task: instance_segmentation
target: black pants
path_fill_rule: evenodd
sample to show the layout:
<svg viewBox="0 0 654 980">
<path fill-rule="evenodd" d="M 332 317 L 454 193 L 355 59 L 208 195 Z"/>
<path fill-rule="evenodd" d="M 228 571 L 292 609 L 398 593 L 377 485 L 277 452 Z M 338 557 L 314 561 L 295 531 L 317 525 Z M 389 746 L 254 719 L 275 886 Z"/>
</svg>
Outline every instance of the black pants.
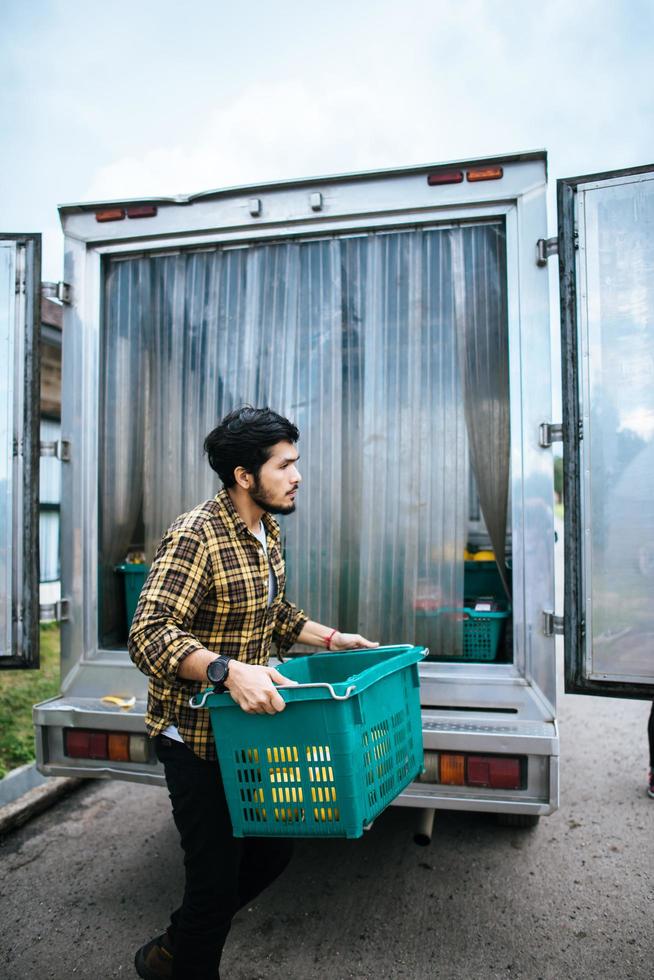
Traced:
<svg viewBox="0 0 654 980">
<path fill-rule="evenodd" d="M 649 718 L 648 727 L 649 754 L 650 758 L 650 769 L 654 772 L 654 702 L 653 700 Z"/>
<path fill-rule="evenodd" d="M 204 761 L 183 744 L 160 735 L 156 739 L 156 753 L 164 767 L 175 823 L 180 835 L 185 867 L 185 889 L 182 904 L 172 915 L 168 931 L 174 947 L 173 980 L 219 980 L 219 961 L 233 915 L 256 896 L 280 874 L 292 856 L 292 842 L 283 838 L 234 838 L 218 762 Z"/>
</svg>

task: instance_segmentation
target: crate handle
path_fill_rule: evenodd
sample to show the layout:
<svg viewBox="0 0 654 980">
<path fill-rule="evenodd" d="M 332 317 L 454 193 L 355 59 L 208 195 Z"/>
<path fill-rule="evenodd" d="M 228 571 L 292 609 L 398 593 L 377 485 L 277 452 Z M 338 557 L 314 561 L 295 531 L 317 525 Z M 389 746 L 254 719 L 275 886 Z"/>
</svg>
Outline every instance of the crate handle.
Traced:
<svg viewBox="0 0 654 980">
<path fill-rule="evenodd" d="M 335 692 L 333 685 L 326 682 L 309 683 L 276 685 L 274 686 L 278 689 L 287 689 L 292 690 L 312 688 L 327 688 L 332 698 L 341 701 L 349 699 L 356 690 L 356 685 L 349 685 L 346 690 L 345 694 L 340 695 Z M 199 695 L 192 696 L 189 700 L 189 704 L 191 708 L 196 709 L 203 708 L 208 697 L 216 692 L 212 688 L 208 688 Z M 202 699 L 197 701 L 198 696 Z"/>
<path fill-rule="evenodd" d="M 332 698 L 340 701 L 349 699 L 356 690 L 356 685 L 349 685 L 346 690 L 345 694 L 341 695 L 337 694 L 332 684 L 325 682 L 314 682 L 312 683 L 305 683 L 278 685 L 274 685 L 279 689 L 286 689 L 293 690 L 313 688 L 327 688 Z"/>
</svg>

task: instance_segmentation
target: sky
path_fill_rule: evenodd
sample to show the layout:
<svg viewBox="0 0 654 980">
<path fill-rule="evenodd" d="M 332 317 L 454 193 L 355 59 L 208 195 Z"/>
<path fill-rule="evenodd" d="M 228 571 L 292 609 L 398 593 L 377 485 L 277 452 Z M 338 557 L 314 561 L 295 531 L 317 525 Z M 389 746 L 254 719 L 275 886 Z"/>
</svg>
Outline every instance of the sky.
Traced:
<svg viewBox="0 0 654 980">
<path fill-rule="evenodd" d="M 222 0 L 83 0 L 2 0 L 0 55 L 0 231 L 43 233 L 45 280 L 62 278 L 63 251 L 57 204 L 185 193 L 260 181 L 457 160 L 544 148 L 549 151 L 552 206 L 556 178 L 641 164 L 654 161 L 654 4 L 645 0 L 458 0 L 402 0 L 330 0 L 233 3 Z M 550 234 L 556 234 L 553 207 Z"/>
</svg>

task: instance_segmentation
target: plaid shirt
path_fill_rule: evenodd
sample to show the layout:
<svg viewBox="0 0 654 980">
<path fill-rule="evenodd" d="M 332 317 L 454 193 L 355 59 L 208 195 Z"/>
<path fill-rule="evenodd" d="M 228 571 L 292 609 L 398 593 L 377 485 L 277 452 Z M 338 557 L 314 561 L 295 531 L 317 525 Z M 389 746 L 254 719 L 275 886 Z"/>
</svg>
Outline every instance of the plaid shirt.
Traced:
<svg viewBox="0 0 654 980">
<path fill-rule="evenodd" d="M 279 525 L 267 514 L 263 515 L 269 558 L 278 590 L 269 606 L 269 568 L 260 542 L 252 535 L 236 511 L 226 490 L 221 491 L 213 498 L 178 518 L 164 535 L 143 588 L 132 623 L 128 641 L 130 656 L 139 669 L 150 677 L 145 723 L 151 737 L 176 724 L 184 743 L 203 759 L 217 758 L 207 709 L 190 709 L 188 699 L 207 685 L 178 677 L 178 669 L 186 656 L 204 648 L 253 664 L 267 664 L 273 639 L 282 653 L 295 642 L 308 618 L 284 598 L 285 572 L 281 550 Z"/>
</svg>

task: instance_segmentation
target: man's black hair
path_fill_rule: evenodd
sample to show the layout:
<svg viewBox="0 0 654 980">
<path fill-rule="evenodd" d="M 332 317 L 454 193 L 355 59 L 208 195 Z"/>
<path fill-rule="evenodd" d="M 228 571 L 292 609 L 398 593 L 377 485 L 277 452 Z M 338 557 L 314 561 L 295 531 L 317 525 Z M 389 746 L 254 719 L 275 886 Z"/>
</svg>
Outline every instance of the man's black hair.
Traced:
<svg viewBox="0 0 654 980">
<path fill-rule="evenodd" d="M 227 489 L 235 485 L 234 469 L 240 465 L 257 479 L 262 465 L 269 459 L 271 447 L 282 441 L 297 443 L 300 432 L 292 422 L 268 408 L 255 408 L 245 405 L 227 414 L 216 428 L 209 433 L 203 443 L 211 468 L 216 472 Z"/>
</svg>

